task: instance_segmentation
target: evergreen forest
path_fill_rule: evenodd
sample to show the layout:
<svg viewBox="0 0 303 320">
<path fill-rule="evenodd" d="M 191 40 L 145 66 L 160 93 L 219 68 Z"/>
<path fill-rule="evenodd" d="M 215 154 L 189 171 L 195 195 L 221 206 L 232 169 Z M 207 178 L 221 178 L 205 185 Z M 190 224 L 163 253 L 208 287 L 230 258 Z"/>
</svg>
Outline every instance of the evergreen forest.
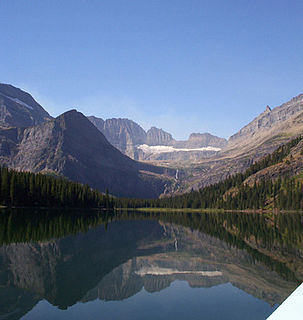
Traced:
<svg viewBox="0 0 303 320">
<path fill-rule="evenodd" d="M 243 173 L 239 173 L 211 186 L 208 186 L 198 191 L 193 191 L 179 196 L 167 197 L 160 199 L 150 200 L 116 199 L 116 206 L 120 207 L 163 208 L 169 208 L 218 209 L 233 210 L 237 209 L 241 210 L 250 209 L 268 209 L 303 210 L 303 181 L 297 176 L 286 176 L 275 179 L 262 179 L 251 186 L 244 183 L 247 178 L 264 169 L 284 161 L 287 165 L 290 160 L 285 160 L 293 148 L 295 148 L 302 139 L 301 135 L 280 147 L 275 151 L 253 164 Z"/>
<path fill-rule="evenodd" d="M 303 210 L 303 181 L 296 176 L 286 176 L 275 179 L 262 179 L 251 185 L 244 183 L 246 179 L 259 171 L 284 161 L 289 155 L 291 151 L 302 139 L 301 135 L 288 143 L 279 147 L 276 151 L 253 164 L 243 173 L 239 173 L 213 185 L 201 189 L 177 196 L 166 197 L 159 199 L 145 199 L 117 198 L 110 196 L 107 189 L 105 194 L 86 185 L 49 175 L 39 173 L 21 172 L 4 167 L 0 168 L 0 205 L 11 207 L 40 207 L 95 208 L 109 209 L 114 208 L 167 208 L 218 209 L 233 210 L 238 209 L 242 210 L 249 209 L 268 209 Z"/>
</svg>

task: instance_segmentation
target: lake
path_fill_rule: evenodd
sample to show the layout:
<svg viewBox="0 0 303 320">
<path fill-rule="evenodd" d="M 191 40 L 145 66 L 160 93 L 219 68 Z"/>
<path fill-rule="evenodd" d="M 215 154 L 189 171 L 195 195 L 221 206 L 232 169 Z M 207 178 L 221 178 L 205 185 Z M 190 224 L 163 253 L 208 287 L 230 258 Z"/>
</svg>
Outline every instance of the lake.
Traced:
<svg viewBox="0 0 303 320">
<path fill-rule="evenodd" d="M 14 209 L 0 211 L 0 319 L 188 319 L 266 319 L 303 280 L 303 214 L 297 213 L 278 214 L 226 213 L 138 213 L 132 212 L 116 213 L 106 212 Z"/>
</svg>

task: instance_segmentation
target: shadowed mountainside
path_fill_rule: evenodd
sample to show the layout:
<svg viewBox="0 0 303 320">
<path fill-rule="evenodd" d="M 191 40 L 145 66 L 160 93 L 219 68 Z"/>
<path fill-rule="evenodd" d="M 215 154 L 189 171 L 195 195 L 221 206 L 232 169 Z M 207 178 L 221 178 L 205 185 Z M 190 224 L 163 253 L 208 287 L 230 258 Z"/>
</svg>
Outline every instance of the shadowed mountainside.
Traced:
<svg viewBox="0 0 303 320">
<path fill-rule="evenodd" d="M 0 84 L 0 127 L 26 127 L 36 125 L 41 123 L 52 119 L 52 117 L 33 99 L 31 95 L 19 89 L 7 84 Z"/>
<path fill-rule="evenodd" d="M 18 170 L 49 173 L 64 176 L 72 180 L 88 184 L 92 187 L 104 192 L 108 188 L 113 195 L 135 197 L 158 197 L 164 190 L 165 186 L 170 180 L 169 174 L 175 174 L 174 170 L 167 169 L 137 162 L 124 155 L 110 144 L 99 130 L 83 115 L 75 110 L 71 110 L 52 120 L 33 127 L 21 128 L 0 129 L 0 160 L 2 164 Z"/>
</svg>

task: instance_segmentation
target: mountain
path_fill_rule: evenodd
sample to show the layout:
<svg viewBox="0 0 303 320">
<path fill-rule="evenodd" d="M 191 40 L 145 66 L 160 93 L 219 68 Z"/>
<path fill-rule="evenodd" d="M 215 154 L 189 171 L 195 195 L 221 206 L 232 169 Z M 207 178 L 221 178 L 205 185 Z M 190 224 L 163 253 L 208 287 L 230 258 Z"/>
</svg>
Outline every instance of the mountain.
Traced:
<svg viewBox="0 0 303 320">
<path fill-rule="evenodd" d="M 262 209 L 295 210 L 303 210 L 303 185 L 302 181 L 303 171 L 303 138 L 300 136 L 281 146 L 271 154 L 254 163 L 244 172 L 231 176 L 224 180 L 213 185 L 200 189 L 199 191 L 186 193 L 177 197 L 171 197 L 153 200 L 145 203 L 145 207 L 178 208 L 189 208 L 237 210 Z"/>
<path fill-rule="evenodd" d="M 138 160 L 158 161 L 158 160 L 181 161 L 195 161 L 212 156 L 225 147 L 227 143 L 226 139 L 217 137 L 207 133 L 192 133 L 188 140 L 182 141 L 175 140 L 170 133 L 158 128 L 154 127 L 145 132 L 143 128 L 133 121 L 128 119 L 109 119 L 105 120 L 89 115 L 88 119 L 103 133 L 110 143 L 122 152 L 133 159 Z"/>
<path fill-rule="evenodd" d="M 260 183 L 262 180 L 266 180 L 277 181 L 278 179 L 289 178 L 293 178 L 298 184 L 301 180 L 301 176 L 303 173 L 303 139 L 299 137 L 290 141 L 288 144 L 280 146 L 274 153 L 266 157 L 263 161 L 265 161 L 267 157 L 273 159 L 278 158 L 277 161 L 270 160 L 268 165 L 262 167 L 258 170 L 256 170 L 243 181 L 243 185 L 247 185 L 252 186 L 256 183 Z M 292 190 L 293 192 L 296 190 Z"/>
<path fill-rule="evenodd" d="M 227 143 L 226 139 L 222 138 L 212 135 L 209 133 L 194 133 L 190 134 L 189 139 L 185 141 L 176 141 L 173 145 L 177 147 L 190 148 L 197 148 L 206 147 L 210 146 L 215 148 L 219 148 L 223 149 L 226 145 Z"/>
<path fill-rule="evenodd" d="M 151 146 L 159 145 L 163 145 L 168 146 L 173 144 L 174 140 L 171 134 L 168 133 L 161 129 L 155 128 L 157 127 L 153 127 L 147 131 L 147 135 L 145 143 Z"/>
<path fill-rule="evenodd" d="M 18 128 L 0 129 L 0 160 L 1 164 L 18 170 L 49 173 L 67 177 L 72 180 L 87 184 L 103 192 L 108 188 L 113 195 L 133 197 L 157 197 L 164 191 L 165 185 L 171 180 L 167 174 L 175 174 L 175 170 L 167 170 L 167 169 L 139 163 L 127 157 L 109 143 L 101 132 L 82 114 L 75 110 L 71 110 L 52 120 L 32 127 L 24 128 Z"/>
<path fill-rule="evenodd" d="M 139 150 L 135 147 L 138 145 L 144 144 L 146 140 L 146 132 L 138 124 L 131 120 L 127 119 L 110 119 L 104 120 L 93 116 L 87 117 L 105 136 L 110 143 L 119 150 L 123 153 L 130 157 L 134 159 L 140 159 Z"/>
<path fill-rule="evenodd" d="M 297 96 L 285 103 L 272 109 L 267 106 L 265 110 L 251 122 L 245 126 L 229 138 L 227 145 L 219 152 L 208 159 L 201 159 L 199 163 L 191 164 L 186 167 L 179 168 L 179 176 L 183 178 L 173 185 L 173 189 L 167 191 L 168 194 L 175 193 L 175 194 L 187 192 L 193 189 L 196 190 L 223 180 L 230 176 L 240 172 L 244 172 L 251 164 L 261 159 L 265 156 L 271 153 L 280 146 L 288 142 L 293 138 L 303 133 L 303 94 Z"/>
<path fill-rule="evenodd" d="M 107 186 L 114 195 L 145 196 L 158 196 L 164 192 L 169 195 L 196 190 L 222 180 L 231 175 L 244 171 L 253 163 L 303 132 L 303 95 L 299 95 L 288 102 L 272 109 L 268 107 L 250 123 L 226 140 L 207 133 L 192 133 L 188 140 L 180 141 L 174 139 L 172 135 L 162 129 L 153 127 L 146 132 L 143 128 L 133 121 L 126 119 L 109 119 L 105 120 L 90 116 L 88 121 L 79 116 L 76 111 L 66 113 L 54 119 L 26 92 L 7 84 L 0 84 L 0 163 L 21 170 L 50 172 L 86 183 L 103 191 Z M 136 160 L 144 160 L 157 165 L 162 162 L 171 169 L 157 167 L 132 161 L 123 155 L 128 156 Z"/>
<path fill-rule="evenodd" d="M 271 152 L 275 149 L 277 145 L 284 143 L 296 135 L 302 133 L 303 113 L 303 94 L 302 94 L 295 97 L 289 101 L 271 110 L 271 107 L 267 106 L 264 112 L 263 112 L 251 122 L 229 138 L 226 150 L 229 154 L 232 152 L 236 154 L 247 152 L 253 152 L 257 148 L 265 151 L 266 152 Z"/>
<path fill-rule="evenodd" d="M 36 102 L 31 95 L 11 85 L 5 84 L 0 84 L 0 127 L 26 127 L 36 125 L 41 123 L 53 119 L 43 108 L 43 107 Z"/>
</svg>

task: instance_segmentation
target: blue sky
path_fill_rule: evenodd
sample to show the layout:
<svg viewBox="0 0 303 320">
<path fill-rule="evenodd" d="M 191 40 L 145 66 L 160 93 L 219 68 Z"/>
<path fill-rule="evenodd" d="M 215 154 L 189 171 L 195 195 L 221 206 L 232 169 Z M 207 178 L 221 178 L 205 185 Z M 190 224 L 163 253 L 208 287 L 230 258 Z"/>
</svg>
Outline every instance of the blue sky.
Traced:
<svg viewBox="0 0 303 320">
<path fill-rule="evenodd" d="M 0 82 L 12 84 L 29 91 L 53 117 L 73 107 L 87 115 L 95 115 L 103 118 L 126 117 L 137 122 L 146 129 L 153 125 L 170 132 L 175 138 L 186 139 L 191 132 L 210 132 L 217 135 L 227 137 L 234 133 L 264 110 L 267 104 L 274 107 L 303 92 L 303 1 L 239 0 L 209 1 L 195 0 L 0 0 Z"/>
</svg>

